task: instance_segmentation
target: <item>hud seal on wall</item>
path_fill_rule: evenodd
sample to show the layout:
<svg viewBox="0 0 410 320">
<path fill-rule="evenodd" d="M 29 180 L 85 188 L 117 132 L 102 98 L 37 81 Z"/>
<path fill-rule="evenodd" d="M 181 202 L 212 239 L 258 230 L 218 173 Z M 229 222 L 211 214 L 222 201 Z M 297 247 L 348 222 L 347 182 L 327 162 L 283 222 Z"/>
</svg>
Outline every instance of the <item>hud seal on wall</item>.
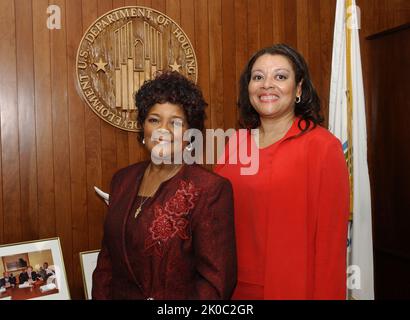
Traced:
<svg viewBox="0 0 410 320">
<path fill-rule="evenodd" d="M 179 25 L 166 15 L 156 10 L 145 7 L 131 6 L 113 10 L 98 18 L 86 31 L 80 43 L 77 54 L 76 65 L 78 88 L 87 104 L 99 117 L 116 127 L 129 131 L 136 131 L 140 129 L 136 123 L 137 111 L 134 101 L 134 94 L 142 85 L 144 81 L 152 79 L 157 71 L 172 70 L 179 72 L 195 82 L 197 81 L 197 62 L 195 52 L 189 39 Z"/>
</svg>

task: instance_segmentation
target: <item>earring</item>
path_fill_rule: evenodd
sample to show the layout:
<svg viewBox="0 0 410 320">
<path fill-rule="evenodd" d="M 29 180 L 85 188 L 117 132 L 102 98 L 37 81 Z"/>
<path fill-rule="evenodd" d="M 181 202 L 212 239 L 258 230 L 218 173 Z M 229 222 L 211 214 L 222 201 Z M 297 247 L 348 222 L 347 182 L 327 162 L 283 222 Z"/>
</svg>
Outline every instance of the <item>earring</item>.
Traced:
<svg viewBox="0 0 410 320">
<path fill-rule="evenodd" d="M 297 96 L 295 101 L 296 103 L 297 104 L 301 102 L 301 96 Z"/>
<path fill-rule="evenodd" d="M 143 144 L 145 145 L 145 138 L 143 138 L 142 143 Z"/>
</svg>

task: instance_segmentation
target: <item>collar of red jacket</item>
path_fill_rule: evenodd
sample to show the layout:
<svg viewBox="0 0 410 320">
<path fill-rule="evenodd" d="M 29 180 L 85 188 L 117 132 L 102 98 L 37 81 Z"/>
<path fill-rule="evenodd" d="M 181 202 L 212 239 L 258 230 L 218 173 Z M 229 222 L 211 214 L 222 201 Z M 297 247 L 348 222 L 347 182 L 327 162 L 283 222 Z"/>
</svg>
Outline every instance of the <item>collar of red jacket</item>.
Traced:
<svg viewBox="0 0 410 320">
<path fill-rule="evenodd" d="M 302 119 L 300 118 L 302 117 L 295 117 L 295 119 L 293 121 L 292 125 L 285 135 L 281 140 L 280 138 L 280 142 L 282 142 L 289 139 L 296 138 L 300 136 L 313 129 L 313 124 L 314 123 L 310 122 L 310 126 L 308 130 L 304 132 L 299 128 L 299 122 L 300 120 L 300 125 L 303 129 L 306 125 L 306 121 Z"/>
</svg>

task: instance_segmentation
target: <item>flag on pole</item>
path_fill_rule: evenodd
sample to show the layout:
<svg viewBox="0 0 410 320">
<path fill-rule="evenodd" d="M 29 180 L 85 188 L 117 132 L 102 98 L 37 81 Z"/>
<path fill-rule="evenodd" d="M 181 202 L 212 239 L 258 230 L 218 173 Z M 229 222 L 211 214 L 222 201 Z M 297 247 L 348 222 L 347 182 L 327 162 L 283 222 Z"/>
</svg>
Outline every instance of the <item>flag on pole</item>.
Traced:
<svg viewBox="0 0 410 320">
<path fill-rule="evenodd" d="M 359 37 L 360 19 L 360 11 L 354 0 L 337 0 L 333 47 L 329 115 L 329 130 L 341 140 L 350 174 L 351 200 L 351 221 L 349 225 L 348 254 L 348 298 L 363 300 L 374 299 L 373 260 L 371 205 L 370 187 L 367 160 L 367 142 L 365 104 L 362 73 Z"/>
</svg>

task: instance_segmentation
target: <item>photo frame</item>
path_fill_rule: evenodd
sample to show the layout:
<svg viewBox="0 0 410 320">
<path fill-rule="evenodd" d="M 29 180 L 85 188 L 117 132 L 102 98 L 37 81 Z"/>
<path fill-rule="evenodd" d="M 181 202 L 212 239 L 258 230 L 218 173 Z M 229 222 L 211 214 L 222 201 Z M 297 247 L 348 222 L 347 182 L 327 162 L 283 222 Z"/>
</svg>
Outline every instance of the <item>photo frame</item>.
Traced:
<svg viewBox="0 0 410 320">
<path fill-rule="evenodd" d="M 62 251 L 59 237 L 11 244 L 0 245 L 0 299 L 17 300 L 69 300 L 70 296 Z"/>
<path fill-rule="evenodd" d="M 82 272 L 83 281 L 85 298 L 87 300 L 91 300 L 92 298 L 91 292 L 92 290 L 92 275 L 96 267 L 97 263 L 98 255 L 100 251 L 99 248 L 98 250 L 94 250 L 82 252 L 79 253 Z"/>
</svg>

